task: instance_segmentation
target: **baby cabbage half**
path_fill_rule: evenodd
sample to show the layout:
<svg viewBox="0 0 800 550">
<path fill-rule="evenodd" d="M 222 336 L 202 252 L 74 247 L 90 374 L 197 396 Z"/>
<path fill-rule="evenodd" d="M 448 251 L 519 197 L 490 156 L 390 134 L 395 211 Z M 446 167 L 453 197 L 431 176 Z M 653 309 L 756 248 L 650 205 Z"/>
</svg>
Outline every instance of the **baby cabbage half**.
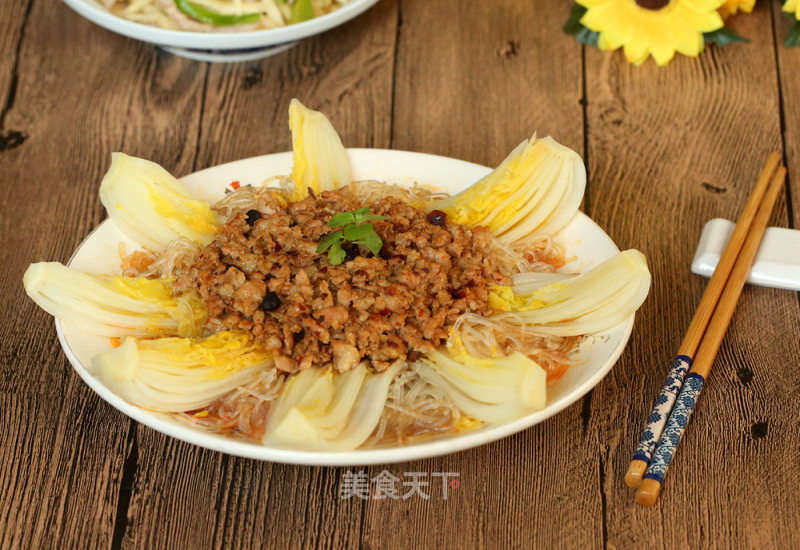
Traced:
<svg viewBox="0 0 800 550">
<path fill-rule="evenodd" d="M 328 119 L 322 113 L 309 109 L 294 98 L 290 103 L 289 114 L 290 128 L 292 133 L 293 153 L 293 167 L 292 174 L 295 186 L 292 196 L 293 202 L 307 197 L 309 187 L 316 193 L 337 189 L 342 186 L 351 183 L 351 167 L 349 158 L 338 134 Z"/>
<path fill-rule="evenodd" d="M 141 339 L 127 336 L 119 347 L 99 354 L 93 358 L 92 363 L 94 369 L 107 387 L 131 403 L 144 408 L 164 412 L 182 412 L 204 407 L 238 386 L 248 383 L 261 371 L 272 366 L 271 355 L 260 350 L 249 333 L 224 331 L 204 339 L 177 338 Z"/>
<path fill-rule="evenodd" d="M 336 373 L 330 368 L 310 368 L 302 371 L 289 379 L 269 421 L 264 439 L 265 444 L 289 447 L 308 450 L 335 451 L 354 449 L 366 440 L 375 428 L 382 414 L 387 397 L 390 383 L 401 367 L 398 363 L 382 373 L 373 373 L 363 362 L 344 373 Z"/>
<path fill-rule="evenodd" d="M 570 278 L 564 278 L 555 283 L 542 284 L 542 279 L 534 275 L 528 279 L 524 274 L 515 277 L 513 287 L 494 286 L 490 288 L 489 306 L 496 310 L 510 312 L 496 317 L 510 324 L 524 325 L 529 331 L 558 336 L 574 336 L 594 333 L 609 329 L 621 323 L 637 310 L 646 298 L 650 288 L 651 278 L 644 255 L 639 251 L 631 249 L 620 253 L 588 271 Z"/>
<path fill-rule="evenodd" d="M 192 292 L 176 297 L 172 292 L 172 280 L 115 276 L 111 277 L 88 274 L 65 266 L 57 262 L 41 262 L 30 265 L 24 274 L 23 283 L 27 294 L 43 309 L 53 316 L 93 334 L 112 337 L 126 335 L 146 336 L 163 335 L 195 335 L 206 316 L 206 311 L 198 294 Z"/>
<path fill-rule="evenodd" d="M 428 208 L 444 210 L 451 221 L 472 227 L 480 225 L 488 226 L 500 241 L 510 244 L 522 241 L 534 234 L 553 234 L 569 222 L 578 210 L 585 190 L 586 176 L 582 160 L 575 152 L 549 137 L 537 140 L 535 136 L 521 144 L 491 173 L 464 191 L 450 198 L 430 203 Z"/>
<path fill-rule="evenodd" d="M 111 165 L 101 184 L 99 192 L 100 198 L 109 216 L 125 234 L 143 247 L 156 251 L 162 250 L 169 242 L 183 236 L 198 245 L 208 245 L 220 226 L 208 203 L 193 197 L 182 184 L 158 164 L 121 153 L 113 153 Z"/>
<path fill-rule="evenodd" d="M 446 396 L 462 411 L 473 418 L 488 422 L 500 422 L 519 417 L 544 407 L 546 400 L 546 371 L 534 361 L 521 353 L 517 353 L 504 357 L 488 359 L 473 357 L 463 350 L 458 334 L 451 335 L 451 345 L 446 352 L 436 350 L 428 354 L 423 360 L 423 365 L 418 368 L 419 375 L 427 382 L 443 390 Z"/>
</svg>

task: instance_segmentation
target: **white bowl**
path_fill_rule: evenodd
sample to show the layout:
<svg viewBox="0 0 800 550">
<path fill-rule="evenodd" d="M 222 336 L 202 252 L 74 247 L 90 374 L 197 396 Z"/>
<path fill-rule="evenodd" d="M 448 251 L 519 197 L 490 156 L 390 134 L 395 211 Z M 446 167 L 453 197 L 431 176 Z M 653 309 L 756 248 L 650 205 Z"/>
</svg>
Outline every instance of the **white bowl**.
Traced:
<svg viewBox="0 0 800 550">
<path fill-rule="evenodd" d="M 337 452 L 316 452 L 267 447 L 214 434 L 164 414 L 152 412 L 132 405 L 108 389 L 91 371 L 91 357 L 110 348 L 110 339 L 90 335 L 56 320 L 59 342 L 79 376 L 103 399 L 128 416 L 160 432 L 190 443 L 222 452 L 257 459 L 288 463 L 320 465 L 356 465 L 398 462 L 445 454 L 477 446 L 523 430 L 548 418 L 580 399 L 606 375 L 620 356 L 630 335 L 634 319 L 632 315 L 626 322 L 608 331 L 588 338 L 581 344 L 576 360 L 563 377 L 550 387 L 544 409 L 503 424 L 488 426 L 473 432 L 411 445 Z M 456 192 L 468 186 L 490 172 L 489 168 L 458 160 L 425 154 L 377 149 L 349 149 L 354 180 L 373 179 L 408 185 L 415 181 L 433 188 Z M 207 169 L 182 178 L 187 188 L 200 198 L 214 202 L 224 196 L 224 187 L 233 181 L 258 185 L 269 176 L 291 173 L 292 153 L 281 153 L 243 160 Z M 604 231 L 580 211 L 556 237 L 566 248 L 567 256 L 576 256 L 578 260 L 568 264 L 568 271 L 582 271 L 616 254 L 618 249 Z M 83 271 L 108 275 L 119 270 L 119 242 L 124 243 L 128 253 L 139 247 L 107 219 L 88 236 L 73 255 L 68 265 Z"/>
<path fill-rule="evenodd" d="M 173 54 L 202 61 L 223 62 L 245 61 L 270 56 L 290 48 L 302 39 L 325 31 L 342 24 L 359 15 L 375 4 L 379 0 L 352 0 L 338 10 L 311 20 L 278 28 L 246 32 L 196 32 L 164 29 L 130 21 L 112 14 L 95 0 L 64 0 L 64 2 L 81 15 L 100 26 L 119 34 L 157 45 Z"/>
</svg>

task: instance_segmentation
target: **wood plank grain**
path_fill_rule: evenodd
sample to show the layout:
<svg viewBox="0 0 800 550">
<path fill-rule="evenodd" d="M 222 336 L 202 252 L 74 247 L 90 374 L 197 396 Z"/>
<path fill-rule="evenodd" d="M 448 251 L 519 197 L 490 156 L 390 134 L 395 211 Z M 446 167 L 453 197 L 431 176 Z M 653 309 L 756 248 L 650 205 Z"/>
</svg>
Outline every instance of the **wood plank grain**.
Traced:
<svg viewBox="0 0 800 550">
<path fill-rule="evenodd" d="M 579 402 L 557 416 L 516 435 L 478 448 L 442 457 L 387 466 L 374 466 L 366 469 L 371 479 L 386 470 L 406 483 L 411 481 L 410 473 L 422 472 L 430 485 L 424 488 L 430 498 L 426 499 L 416 495 L 404 500 L 370 500 L 365 518 L 363 548 L 533 548 L 561 546 L 568 548 L 601 548 L 603 544 L 603 517 L 599 462 L 595 451 L 598 442 L 585 434 L 582 406 Z M 440 473 L 458 474 L 458 488 L 449 488 L 445 500 Z M 410 489 L 404 486 L 399 494 L 405 494 Z"/>
<path fill-rule="evenodd" d="M 562 2 L 526 3 L 511 1 L 466 4 L 456 1 L 427 2 L 410 0 L 402 2 L 395 89 L 393 147 L 460 158 L 494 166 L 530 134 L 549 135 L 580 152 L 583 146 L 581 46 L 560 32 L 570 7 Z M 505 440 L 450 456 L 390 466 L 386 469 L 402 480 L 405 472 L 459 472 L 460 487 L 444 500 L 439 489 L 432 486 L 430 500 L 416 496 L 403 501 L 372 500 L 365 516 L 364 548 L 547 548 L 557 546 L 584 548 L 601 548 L 603 537 L 603 514 L 599 463 L 595 435 L 584 433 L 583 405 L 577 403 L 556 417 Z M 369 467 L 369 476 L 377 476 L 385 467 Z"/>
<path fill-rule="evenodd" d="M 401 3 L 401 21 L 395 89 L 393 148 L 420 151 L 465 159 L 485 165 L 497 165 L 515 146 L 535 132 L 540 136 L 548 135 L 579 152 L 583 151 L 581 49 L 560 31 L 569 9 L 558 2 L 543 3 L 535 9 L 531 4 L 508 1 L 488 3 L 464 9 L 462 3 L 450 1 L 432 3 L 418 0 L 406 0 Z"/>
<path fill-rule="evenodd" d="M 4 13 L 5 17 L 0 22 L 0 52 L 4 52 L 0 60 L 0 152 L 15 148 L 22 144 L 26 138 L 26 134 L 17 129 L 6 127 L 5 122 L 6 115 L 13 107 L 16 97 L 18 73 L 19 51 L 24 33 L 25 27 L 28 22 L 32 1 L 28 0 L 24 2 L 13 2 Z"/>
<path fill-rule="evenodd" d="M 781 97 L 781 117 L 783 129 L 783 140 L 787 165 L 789 171 L 788 186 L 792 198 L 791 227 L 796 228 L 800 227 L 800 175 L 800 140 L 800 111 L 797 107 L 800 103 L 800 47 L 788 48 L 783 45 L 785 39 L 793 22 L 792 16 L 782 11 L 780 3 L 772 3 L 772 15 L 775 35 L 774 37 Z"/>
<path fill-rule="evenodd" d="M 2 12 L 17 15 L 25 29 L 17 60 L 14 47 L 3 41 L 3 94 L 16 93 L 4 115 L 4 128 L 22 132 L 28 138 L 17 146 L 0 151 L 5 186 L 0 197 L 3 242 L 0 248 L 0 305 L 5 313 L 0 321 L 0 542 L 1 548 L 98 547 L 111 544 L 124 464 L 129 447 L 129 420 L 100 400 L 71 370 L 56 340 L 52 319 L 26 298 L 20 281 L 29 263 L 44 260 L 66 261 L 79 242 L 105 216 L 96 192 L 112 151 L 123 149 L 173 165 L 195 150 L 185 146 L 196 138 L 200 106 L 195 93 L 202 87 L 204 74 L 142 45 L 91 25 L 60 2 L 35 2 L 26 21 L 11 4 Z M 172 87 L 182 88 L 185 95 L 175 96 Z M 8 81 L 13 60 L 15 82 Z M 9 36 L 22 34 L 9 28 Z"/>
<path fill-rule="evenodd" d="M 798 498 L 793 473 L 798 454 L 798 403 L 790 396 L 800 383 L 800 372 L 788 366 L 800 363 L 796 337 L 786 337 L 786 331 L 796 331 L 800 318 L 794 293 L 754 287 L 746 290 L 684 440 L 671 469 L 656 509 L 638 508 L 622 480 L 632 451 L 706 281 L 688 272 L 702 225 L 713 216 L 736 219 L 770 150 L 781 148 L 778 92 L 769 6 L 762 3 L 753 15 L 736 19 L 731 24 L 753 43 L 710 49 L 697 60 L 679 58 L 663 69 L 649 62 L 637 69 L 626 64 L 620 55 L 587 50 L 589 197 L 590 213 L 622 247 L 637 247 L 647 255 L 653 275 L 652 293 L 640 313 L 627 354 L 595 391 L 595 398 L 606 405 L 593 410 L 589 430 L 597 432 L 605 465 L 609 547 L 768 547 L 799 540 L 796 528 Z M 773 220 L 786 224 L 787 204 L 783 198 Z"/>
<path fill-rule="evenodd" d="M 137 436 L 138 462 L 122 546 L 126 548 L 325 548 L 359 547 L 364 503 L 358 499 L 339 500 L 338 469 L 287 466 L 231 457 L 173 440 L 141 426 Z M 287 52 L 261 61 L 230 65 L 212 65 L 208 77 L 195 168 L 200 168 L 261 154 L 291 150 L 291 137 L 288 127 L 288 108 L 290 99 L 297 96 L 310 107 L 323 110 L 331 119 L 347 146 L 389 147 L 392 89 L 397 13 L 397 2 L 385 0 L 352 22 L 301 44 Z"/>
</svg>

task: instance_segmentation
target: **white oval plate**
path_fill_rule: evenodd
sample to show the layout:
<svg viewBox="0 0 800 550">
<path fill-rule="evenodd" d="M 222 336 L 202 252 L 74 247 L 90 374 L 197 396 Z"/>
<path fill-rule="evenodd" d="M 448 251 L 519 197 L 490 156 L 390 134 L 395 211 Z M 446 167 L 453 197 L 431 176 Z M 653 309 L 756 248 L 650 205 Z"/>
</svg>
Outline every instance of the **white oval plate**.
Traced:
<svg viewBox="0 0 800 550">
<path fill-rule="evenodd" d="M 63 0 L 77 13 L 98 25 L 118 34 L 162 46 L 195 50 L 194 58 L 213 61 L 224 60 L 225 52 L 237 55 L 236 60 L 248 53 L 241 50 L 264 49 L 268 46 L 291 45 L 301 39 L 321 33 L 355 18 L 375 4 L 379 0 L 353 0 L 336 11 L 311 20 L 278 28 L 244 32 L 199 32 L 165 29 L 134 22 L 112 14 L 95 0 Z M 215 59 L 197 56 L 209 51 L 216 55 Z M 183 55 L 179 50 L 171 49 L 174 54 Z"/>
<path fill-rule="evenodd" d="M 587 338 L 578 351 L 577 361 L 549 390 L 545 409 L 503 424 L 488 426 L 476 431 L 443 439 L 396 447 L 335 452 L 315 452 L 269 447 L 217 435 L 174 419 L 167 415 L 148 411 L 130 404 L 112 392 L 91 372 L 91 357 L 110 348 L 109 339 L 90 335 L 55 320 L 59 341 L 78 375 L 103 399 L 128 416 L 162 433 L 199 446 L 239 456 L 288 463 L 314 465 L 357 465 L 399 462 L 451 453 L 484 444 L 523 430 L 548 418 L 575 402 L 590 390 L 607 374 L 619 357 L 630 335 L 634 319 L 633 314 L 626 322 L 602 334 Z M 489 168 L 463 161 L 420 153 L 371 149 L 349 149 L 354 180 L 375 179 L 406 185 L 416 182 L 432 188 L 456 192 L 468 186 L 489 172 Z M 259 185 L 269 176 L 291 173 L 292 153 L 280 153 L 247 159 L 203 170 L 182 178 L 185 185 L 200 198 L 214 202 L 223 196 L 226 185 L 234 181 Z M 77 249 L 69 263 L 71 267 L 91 273 L 108 274 L 119 272 L 119 243 L 123 243 L 128 254 L 138 247 L 108 219 L 98 226 Z M 576 256 L 578 260 L 567 264 L 568 271 L 583 271 L 617 253 L 618 249 L 604 231 L 581 212 L 555 237 L 566 246 L 567 256 Z"/>
</svg>

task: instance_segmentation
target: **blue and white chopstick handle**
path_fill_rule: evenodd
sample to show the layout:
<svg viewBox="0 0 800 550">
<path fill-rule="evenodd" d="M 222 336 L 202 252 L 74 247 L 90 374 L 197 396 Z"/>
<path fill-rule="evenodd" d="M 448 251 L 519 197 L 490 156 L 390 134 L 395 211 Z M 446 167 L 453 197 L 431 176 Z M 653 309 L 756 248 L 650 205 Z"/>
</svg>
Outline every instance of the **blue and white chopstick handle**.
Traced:
<svg viewBox="0 0 800 550">
<path fill-rule="evenodd" d="M 693 372 L 687 376 L 684 384 L 657 448 L 653 456 L 644 478 L 654 480 L 661 484 L 687 426 L 704 383 L 704 377 Z"/>
<path fill-rule="evenodd" d="M 674 360 L 667 378 L 655 403 L 647 424 L 634 453 L 633 460 L 639 460 L 649 463 L 655 447 L 662 434 L 677 397 L 683 385 L 686 374 L 692 363 L 692 359 L 684 355 L 679 355 Z"/>
</svg>

